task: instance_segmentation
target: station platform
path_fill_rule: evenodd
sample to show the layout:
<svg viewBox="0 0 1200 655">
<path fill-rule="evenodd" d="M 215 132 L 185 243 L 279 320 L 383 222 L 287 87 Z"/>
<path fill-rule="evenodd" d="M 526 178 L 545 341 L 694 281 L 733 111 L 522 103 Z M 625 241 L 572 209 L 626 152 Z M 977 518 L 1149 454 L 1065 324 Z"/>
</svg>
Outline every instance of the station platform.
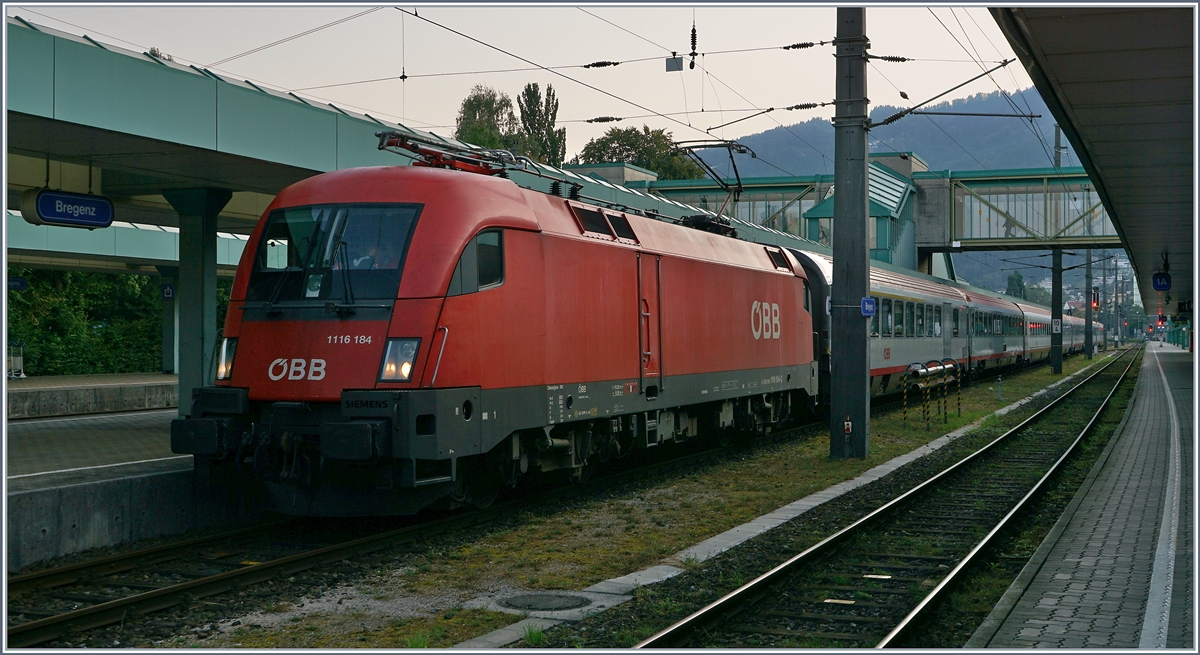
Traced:
<svg viewBox="0 0 1200 655">
<path fill-rule="evenodd" d="M 8 493 L 117 477 L 136 470 L 161 469 L 159 462 L 178 460 L 177 469 L 187 460 L 185 468 L 190 468 L 191 457 L 172 454 L 170 446 L 170 422 L 179 415 L 173 408 L 144 411 L 8 421 L 6 451 Z"/>
<path fill-rule="evenodd" d="M 1195 648 L 1194 622 L 1193 439 L 1193 353 L 1176 346 L 1148 343 L 1133 400 L 1124 419 L 1071 503 L 991 614 L 966 644 L 967 648 Z"/>
<path fill-rule="evenodd" d="M 197 487 L 193 478 L 193 457 L 170 452 L 170 421 L 178 416 L 175 408 L 143 411 L 7 421 L 6 462 L 7 510 L 7 568 L 11 573 L 39 561 L 92 548 L 172 534 L 203 527 L 235 525 L 261 515 L 261 510 L 231 504 L 222 495 Z"/>
<path fill-rule="evenodd" d="M 125 373 L 121 374 L 89 375 L 43 376 L 7 380 L 7 419 L 39 418 L 176 407 L 178 400 L 178 376 L 173 374 L 151 373 Z"/>
</svg>

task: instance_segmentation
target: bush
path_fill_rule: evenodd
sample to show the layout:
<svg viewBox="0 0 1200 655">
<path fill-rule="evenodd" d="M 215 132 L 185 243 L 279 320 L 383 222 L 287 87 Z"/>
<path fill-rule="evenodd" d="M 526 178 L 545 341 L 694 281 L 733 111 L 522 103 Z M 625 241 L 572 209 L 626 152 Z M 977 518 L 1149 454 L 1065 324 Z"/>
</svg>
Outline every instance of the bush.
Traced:
<svg viewBox="0 0 1200 655">
<path fill-rule="evenodd" d="M 141 372 L 161 371 L 162 343 L 162 302 L 160 292 L 161 278 L 145 275 L 43 270 L 10 267 L 7 275 L 23 277 L 29 282 L 28 290 L 8 292 L 8 338 L 10 344 L 25 342 L 25 373 L 31 376 Z M 218 286 L 218 327 L 223 321 L 230 283 L 226 280 Z"/>
</svg>

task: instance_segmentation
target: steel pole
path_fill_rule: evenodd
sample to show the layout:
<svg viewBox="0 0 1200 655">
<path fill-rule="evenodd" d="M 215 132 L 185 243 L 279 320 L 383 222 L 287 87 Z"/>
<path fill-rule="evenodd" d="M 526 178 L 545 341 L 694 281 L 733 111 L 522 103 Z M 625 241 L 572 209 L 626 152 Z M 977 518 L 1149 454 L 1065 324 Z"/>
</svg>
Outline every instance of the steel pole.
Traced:
<svg viewBox="0 0 1200 655">
<path fill-rule="evenodd" d="M 1101 346 L 1101 351 L 1107 352 L 1108 335 L 1111 330 L 1107 313 L 1107 297 L 1108 271 L 1107 250 L 1102 250 L 1102 273 L 1100 307 L 1101 322 L 1104 327 L 1104 333 Z"/>
<path fill-rule="evenodd" d="M 1050 362 L 1053 374 L 1061 374 L 1063 357 L 1062 310 L 1063 303 L 1062 292 L 1062 248 L 1053 248 L 1052 279 L 1052 324 Z"/>
<path fill-rule="evenodd" d="M 866 52 L 870 45 L 865 33 L 865 8 L 838 8 L 836 37 L 833 43 L 836 49 L 835 125 L 835 179 L 833 249 L 834 263 L 831 315 L 831 433 L 830 454 L 832 458 L 867 457 L 869 444 L 869 360 L 868 321 L 860 309 L 860 301 L 869 295 L 869 279 L 867 139 Z"/>
<path fill-rule="evenodd" d="M 1087 249 L 1086 254 L 1085 283 L 1085 329 L 1084 346 L 1086 358 L 1090 361 L 1093 357 L 1094 344 L 1093 339 L 1093 325 L 1092 290 L 1093 286 L 1091 254 L 1091 249 Z"/>
</svg>

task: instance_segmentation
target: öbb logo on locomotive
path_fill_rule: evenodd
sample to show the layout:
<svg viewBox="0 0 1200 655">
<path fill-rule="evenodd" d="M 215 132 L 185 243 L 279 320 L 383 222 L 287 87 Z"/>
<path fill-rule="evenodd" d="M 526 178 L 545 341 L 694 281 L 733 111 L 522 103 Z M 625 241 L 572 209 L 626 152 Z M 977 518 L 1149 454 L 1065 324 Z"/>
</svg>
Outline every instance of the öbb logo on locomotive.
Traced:
<svg viewBox="0 0 1200 655">
<path fill-rule="evenodd" d="M 751 329 L 755 340 L 766 339 L 780 339 L 779 307 L 778 303 L 769 303 L 755 300 L 752 305 L 751 316 Z"/>
<path fill-rule="evenodd" d="M 279 358 L 272 361 L 268 369 L 268 377 L 273 381 L 279 381 L 285 377 L 289 380 L 299 380 L 307 378 L 308 380 L 317 381 L 324 379 L 326 363 L 325 359 L 312 359 L 307 361 L 299 358 L 289 360 L 285 358 Z"/>
</svg>

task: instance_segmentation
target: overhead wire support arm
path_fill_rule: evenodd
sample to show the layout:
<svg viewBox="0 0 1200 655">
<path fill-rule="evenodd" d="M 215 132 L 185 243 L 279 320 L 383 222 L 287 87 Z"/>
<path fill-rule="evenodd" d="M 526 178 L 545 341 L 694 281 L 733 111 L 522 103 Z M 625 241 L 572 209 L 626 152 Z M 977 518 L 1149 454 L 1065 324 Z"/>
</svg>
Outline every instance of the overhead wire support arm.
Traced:
<svg viewBox="0 0 1200 655">
<path fill-rule="evenodd" d="M 924 111 L 912 111 L 911 115 L 932 115 L 955 116 L 995 117 L 1008 117 L 1021 118 L 1029 120 L 1043 117 L 1039 114 L 1013 114 L 991 113 L 963 112 Z"/>
<path fill-rule="evenodd" d="M 719 125 L 708 128 L 704 131 L 708 132 L 746 120 L 772 112 L 775 108 L 771 107 L 753 114 Z"/>
<path fill-rule="evenodd" d="M 974 81 L 986 76 L 995 71 L 1006 66 L 1016 60 L 1014 59 L 1005 59 L 1002 63 L 943 92 L 911 107 L 896 113 L 889 116 L 879 123 L 872 123 L 868 125 L 868 129 L 887 125 L 892 123 L 907 115 L 912 114 L 921 107 L 930 103 Z"/>
</svg>

